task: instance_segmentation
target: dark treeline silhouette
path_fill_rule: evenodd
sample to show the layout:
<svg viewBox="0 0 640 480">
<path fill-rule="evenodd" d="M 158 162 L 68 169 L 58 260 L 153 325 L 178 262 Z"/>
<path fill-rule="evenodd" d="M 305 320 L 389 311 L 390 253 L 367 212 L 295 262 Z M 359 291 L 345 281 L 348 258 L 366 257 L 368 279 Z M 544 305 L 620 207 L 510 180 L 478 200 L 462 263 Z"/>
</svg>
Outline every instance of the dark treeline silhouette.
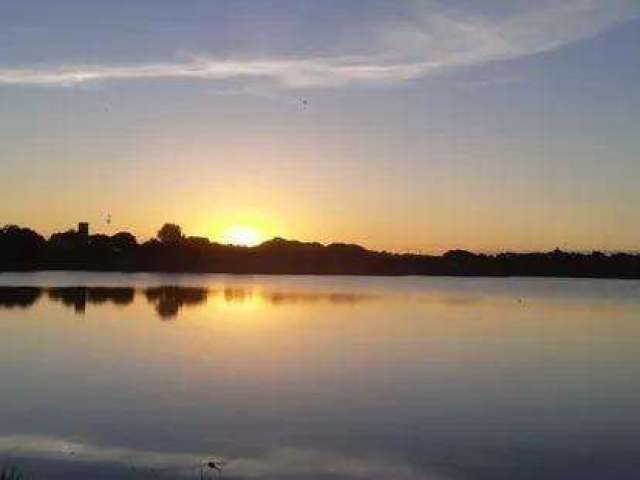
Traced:
<svg viewBox="0 0 640 480">
<path fill-rule="evenodd" d="M 511 276 L 602 277 L 609 278 L 640 278 L 640 255 L 627 253 L 575 253 L 556 250 L 550 252 L 526 253 L 477 254 L 462 250 L 452 250 L 440 256 L 408 254 L 372 251 L 357 245 L 338 243 L 327 245 L 274 238 L 255 247 L 240 247 L 215 243 L 206 238 L 185 236 L 180 227 L 174 224 L 164 224 L 155 238 L 140 244 L 132 233 L 121 232 L 111 236 L 99 234 L 87 236 L 74 230 L 54 234 L 48 239 L 30 229 L 11 225 L 0 228 L 0 271 L 63 270 L 117 271 L 126 272 L 197 272 L 220 273 L 396 275 Z"/>
</svg>

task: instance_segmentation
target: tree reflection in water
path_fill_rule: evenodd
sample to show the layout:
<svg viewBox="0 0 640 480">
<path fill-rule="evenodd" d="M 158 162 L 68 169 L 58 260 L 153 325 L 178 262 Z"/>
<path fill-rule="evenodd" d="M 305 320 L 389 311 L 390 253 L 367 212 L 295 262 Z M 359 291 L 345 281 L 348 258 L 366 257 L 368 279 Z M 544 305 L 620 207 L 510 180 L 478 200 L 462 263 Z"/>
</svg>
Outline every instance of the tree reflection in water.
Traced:
<svg viewBox="0 0 640 480">
<path fill-rule="evenodd" d="M 155 306 L 155 309 L 159 317 L 166 320 L 175 318 L 183 306 L 192 306 L 201 304 L 207 301 L 208 290 L 204 288 L 192 287 L 163 286 L 159 287 L 148 288 L 144 292 L 146 297 L 149 302 Z"/>
<path fill-rule="evenodd" d="M 68 307 L 73 307 L 76 313 L 83 314 L 86 310 L 87 303 L 94 305 L 100 305 L 108 303 L 121 306 L 127 306 L 133 302 L 135 295 L 135 289 L 126 287 L 52 287 L 47 290 L 48 296 L 52 301 L 59 302 Z"/>
<path fill-rule="evenodd" d="M 353 305 L 376 298 L 372 295 L 351 293 L 308 292 L 281 290 L 265 291 L 255 287 L 236 286 L 213 290 L 202 287 L 180 286 L 160 286 L 146 288 L 141 290 L 148 303 L 152 305 L 157 315 L 163 320 L 175 319 L 184 307 L 201 305 L 212 299 L 217 299 L 226 304 L 241 304 L 258 301 L 271 306 L 283 306 L 288 305 L 326 303 L 342 305 Z M 31 307 L 46 293 L 48 300 L 74 309 L 75 313 L 81 315 L 85 313 L 88 305 L 100 306 L 109 304 L 122 307 L 128 306 L 135 301 L 136 289 L 129 287 L 88 287 L 84 286 L 42 287 L 23 286 L 21 287 L 0 287 L 0 308 L 7 309 L 19 308 L 24 309 Z"/>
<path fill-rule="evenodd" d="M 42 289 L 37 287 L 0 287 L 0 308 L 9 309 L 18 308 L 25 309 L 34 305 L 40 298 L 42 294 Z"/>
</svg>

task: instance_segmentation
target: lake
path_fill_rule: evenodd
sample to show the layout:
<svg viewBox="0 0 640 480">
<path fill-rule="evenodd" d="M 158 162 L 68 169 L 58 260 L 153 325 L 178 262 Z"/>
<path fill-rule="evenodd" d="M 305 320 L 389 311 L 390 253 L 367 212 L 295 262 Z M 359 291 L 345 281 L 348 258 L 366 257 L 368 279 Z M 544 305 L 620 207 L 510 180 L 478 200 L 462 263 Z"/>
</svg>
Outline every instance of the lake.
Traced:
<svg viewBox="0 0 640 480">
<path fill-rule="evenodd" d="M 17 466 L 37 479 L 219 478 L 220 474 L 202 463 L 214 458 L 225 460 L 221 478 L 273 480 L 438 479 L 640 479 L 640 281 L 574 279 L 260 276 L 45 273 L 0 274 L 0 464 Z"/>
</svg>

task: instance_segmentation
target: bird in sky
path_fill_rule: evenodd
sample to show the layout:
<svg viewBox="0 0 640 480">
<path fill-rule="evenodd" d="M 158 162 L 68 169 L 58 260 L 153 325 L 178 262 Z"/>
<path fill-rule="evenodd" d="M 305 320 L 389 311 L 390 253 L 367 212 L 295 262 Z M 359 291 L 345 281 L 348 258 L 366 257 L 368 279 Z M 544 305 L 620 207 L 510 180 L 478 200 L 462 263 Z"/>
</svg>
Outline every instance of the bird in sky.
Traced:
<svg viewBox="0 0 640 480">
<path fill-rule="evenodd" d="M 209 468 L 217 471 L 219 476 L 221 477 L 223 468 L 224 468 L 224 462 L 220 460 L 211 460 L 206 463 Z"/>
</svg>

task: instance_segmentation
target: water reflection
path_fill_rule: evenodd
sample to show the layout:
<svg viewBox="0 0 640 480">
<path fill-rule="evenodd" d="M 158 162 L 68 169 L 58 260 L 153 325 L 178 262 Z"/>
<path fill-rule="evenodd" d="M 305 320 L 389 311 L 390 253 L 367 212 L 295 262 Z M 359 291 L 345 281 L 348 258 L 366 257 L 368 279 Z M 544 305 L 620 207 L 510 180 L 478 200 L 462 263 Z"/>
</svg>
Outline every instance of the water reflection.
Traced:
<svg viewBox="0 0 640 480">
<path fill-rule="evenodd" d="M 29 308 L 37 302 L 43 293 L 42 289 L 35 287 L 0 287 L 0 308 L 8 309 L 17 308 Z"/>
<path fill-rule="evenodd" d="M 165 286 L 161 287 L 148 288 L 144 292 L 148 302 L 154 305 L 157 315 L 162 319 L 171 319 L 176 317 L 180 311 L 182 307 L 198 305 L 207 301 L 208 294 L 208 290 L 203 288 L 191 287 Z"/>
<path fill-rule="evenodd" d="M 243 304 L 268 304 L 274 306 L 301 304 L 317 304 L 324 303 L 336 305 L 353 305 L 376 298 L 372 295 L 349 293 L 276 291 L 266 291 L 250 287 L 240 287 L 236 286 L 217 289 L 183 286 L 157 286 L 140 290 L 159 318 L 165 320 L 176 318 L 184 307 L 198 306 L 214 300 L 230 305 Z M 49 300 L 73 309 L 76 314 L 86 314 L 87 305 L 98 306 L 108 304 L 124 307 L 132 304 L 138 291 L 130 287 L 99 287 L 70 286 L 66 287 L 0 287 L 0 308 L 30 308 L 46 293 Z"/>
<path fill-rule="evenodd" d="M 415 466 L 405 459 L 380 458 L 358 450 L 339 452 L 329 448 L 314 448 L 298 446 L 267 448 L 240 452 L 232 458 L 224 459 L 222 463 L 225 471 L 230 471 L 232 476 L 217 474 L 208 474 L 201 466 L 207 466 L 211 452 L 168 452 L 96 445 L 53 436 L 23 435 L 0 436 L 0 457 L 21 466 L 28 465 L 30 471 L 45 472 L 68 471 L 72 469 L 76 477 L 93 478 L 98 472 L 103 479 L 159 480 L 164 479 L 211 479 L 228 478 L 233 479 L 274 478 L 292 479 L 307 478 L 315 480 L 329 478 L 348 480 L 387 478 L 414 480 L 425 478 L 437 478 L 446 480 L 450 477 L 423 476 L 415 472 Z M 17 480 L 25 477 L 8 477 Z"/>
<path fill-rule="evenodd" d="M 342 293 L 315 293 L 293 292 L 270 292 L 262 295 L 271 304 L 276 305 L 302 303 L 319 303 L 342 304 L 352 305 L 375 298 L 370 295 Z"/>
<path fill-rule="evenodd" d="M 640 451 L 640 360 L 640 282 L 521 279 L 469 279 L 185 276 L 181 275 L 114 275 L 51 273 L 5 277 L 6 284 L 28 288 L 0 288 L 0 465 L 15 465 L 38 480 L 199 479 L 199 465 L 215 457 L 227 460 L 222 479 L 284 480 L 441 479 L 507 480 L 525 478 L 599 480 L 605 478 L 637 478 Z M 77 321 L 76 310 L 91 321 Z M 178 320 L 172 323 L 159 322 L 158 318 Z"/>
<path fill-rule="evenodd" d="M 73 308 L 77 314 L 83 314 L 86 310 L 87 304 L 98 305 L 109 303 L 121 306 L 125 306 L 130 304 L 134 301 L 135 291 L 133 288 L 119 287 L 55 287 L 47 289 L 48 297 L 55 302 L 60 302 L 64 305 Z"/>
</svg>

